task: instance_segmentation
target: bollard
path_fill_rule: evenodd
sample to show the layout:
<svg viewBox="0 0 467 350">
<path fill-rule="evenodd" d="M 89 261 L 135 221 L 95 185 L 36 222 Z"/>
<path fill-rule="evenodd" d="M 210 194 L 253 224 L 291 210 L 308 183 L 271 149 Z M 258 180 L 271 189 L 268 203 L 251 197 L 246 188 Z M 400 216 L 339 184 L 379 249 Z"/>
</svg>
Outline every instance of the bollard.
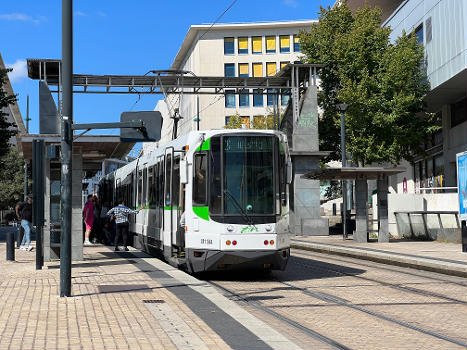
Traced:
<svg viewBox="0 0 467 350">
<path fill-rule="evenodd" d="M 461 232 L 462 248 L 462 252 L 467 252 L 467 230 L 466 221 L 464 220 L 462 220 L 461 225 Z"/>
<path fill-rule="evenodd" d="M 15 249 L 14 244 L 15 242 L 14 231 L 8 231 L 6 234 L 6 260 L 9 261 L 14 261 L 15 259 Z"/>
</svg>

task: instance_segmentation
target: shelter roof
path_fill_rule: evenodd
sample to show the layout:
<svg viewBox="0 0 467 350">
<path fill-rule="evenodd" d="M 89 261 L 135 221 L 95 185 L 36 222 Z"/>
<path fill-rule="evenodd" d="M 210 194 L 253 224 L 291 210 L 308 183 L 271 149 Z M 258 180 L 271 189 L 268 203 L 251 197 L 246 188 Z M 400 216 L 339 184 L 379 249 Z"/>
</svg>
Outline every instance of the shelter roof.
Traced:
<svg viewBox="0 0 467 350">
<path fill-rule="evenodd" d="M 374 180 L 384 175 L 388 176 L 404 172 L 407 170 L 403 167 L 393 167 L 389 168 L 379 167 L 344 167 L 342 168 L 323 168 L 312 170 L 306 174 L 302 175 L 302 178 L 318 180 L 330 180 L 353 179 L 361 179 Z"/>
</svg>

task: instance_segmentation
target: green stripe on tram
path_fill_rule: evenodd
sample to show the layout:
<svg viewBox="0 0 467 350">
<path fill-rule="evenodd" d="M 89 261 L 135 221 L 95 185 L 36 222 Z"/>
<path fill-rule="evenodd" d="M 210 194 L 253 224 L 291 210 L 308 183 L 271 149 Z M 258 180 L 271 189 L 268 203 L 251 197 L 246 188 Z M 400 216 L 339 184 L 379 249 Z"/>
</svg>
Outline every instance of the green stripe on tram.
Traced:
<svg viewBox="0 0 467 350">
<path fill-rule="evenodd" d="M 209 210 L 208 206 L 193 206 L 193 212 L 199 217 L 205 220 L 209 221 Z"/>
<path fill-rule="evenodd" d="M 197 151 L 206 151 L 210 149 L 210 139 L 212 138 L 209 138 L 205 140 L 196 150 Z"/>
</svg>

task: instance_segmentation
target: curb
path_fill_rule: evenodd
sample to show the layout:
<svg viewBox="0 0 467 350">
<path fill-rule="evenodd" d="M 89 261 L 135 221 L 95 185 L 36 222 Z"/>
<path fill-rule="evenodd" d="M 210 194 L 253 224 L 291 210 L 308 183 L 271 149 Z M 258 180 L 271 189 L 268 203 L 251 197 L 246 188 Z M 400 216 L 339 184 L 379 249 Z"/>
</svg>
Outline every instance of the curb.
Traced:
<svg viewBox="0 0 467 350">
<path fill-rule="evenodd" d="M 327 254 L 331 254 L 372 261 L 385 264 L 411 268 L 461 277 L 467 277 L 467 266 L 446 262 L 440 262 L 432 259 L 420 257 L 421 258 L 417 258 L 401 255 L 396 255 L 384 252 L 376 252 L 365 250 L 358 248 L 342 247 L 319 243 L 298 242 L 291 240 L 291 248 L 303 250 L 314 251 Z"/>
</svg>

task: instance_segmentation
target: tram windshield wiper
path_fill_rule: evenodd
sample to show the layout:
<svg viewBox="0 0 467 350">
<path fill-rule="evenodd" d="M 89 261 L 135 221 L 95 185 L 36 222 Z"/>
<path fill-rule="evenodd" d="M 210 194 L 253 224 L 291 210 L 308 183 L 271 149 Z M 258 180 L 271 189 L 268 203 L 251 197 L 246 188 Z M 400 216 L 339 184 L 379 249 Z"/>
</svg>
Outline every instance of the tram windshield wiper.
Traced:
<svg viewBox="0 0 467 350">
<path fill-rule="evenodd" d="M 224 189 L 224 193 L 229 196 L 232 200 L 232 202 L 240 211 L 243 217 L 247 224 L 252 226 L 255 227 L 255 226 L 251 217 L 246 213 L 238 202 L 237 200 L 228 189 Z"/>
</svg>

